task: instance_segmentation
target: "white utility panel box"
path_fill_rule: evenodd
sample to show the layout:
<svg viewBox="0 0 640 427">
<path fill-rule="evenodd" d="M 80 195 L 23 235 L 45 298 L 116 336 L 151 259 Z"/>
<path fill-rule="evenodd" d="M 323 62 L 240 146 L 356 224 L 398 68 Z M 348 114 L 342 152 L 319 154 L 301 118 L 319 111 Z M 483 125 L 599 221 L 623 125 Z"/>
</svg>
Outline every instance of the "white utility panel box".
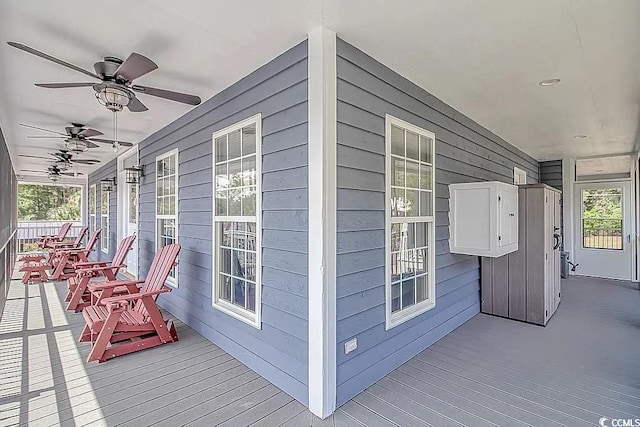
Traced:
<svg viewBox="0 0 640 427">
<path fill-rule="evenodd" d="M 464 254 L 491 257 L 499 257 L 518 250 L 518 186 L 496 181 L 449 184 L 450 198 L 450 210 L 449 214 L 450 226 L 450 252 Z"/>
</svg>

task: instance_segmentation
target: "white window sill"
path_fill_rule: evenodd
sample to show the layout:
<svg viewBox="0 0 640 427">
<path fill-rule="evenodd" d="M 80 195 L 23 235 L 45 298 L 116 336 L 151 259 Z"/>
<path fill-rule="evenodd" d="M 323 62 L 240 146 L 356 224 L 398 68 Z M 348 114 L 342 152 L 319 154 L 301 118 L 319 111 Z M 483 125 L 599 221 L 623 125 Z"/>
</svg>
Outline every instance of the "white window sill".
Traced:
<svg viewBox="0 0 640 427">
<path fill-rule="evenodd" d="M 213 302 L 213 308 L 221 311 L 257 329 L 261 330 L 261 323 L 256 314 L 250 312 L 241 308 L 235 306 L 225 301 L 218 300 Z"/>
<path fill-rule="evenodd" d="M 436 307 L 435 301 L 431 301 L 427 300 L 408 308 L 392 314 L 387 318 L 386 325 L 386 330 L 389 330 L 424 313 Z"/>
</svg>

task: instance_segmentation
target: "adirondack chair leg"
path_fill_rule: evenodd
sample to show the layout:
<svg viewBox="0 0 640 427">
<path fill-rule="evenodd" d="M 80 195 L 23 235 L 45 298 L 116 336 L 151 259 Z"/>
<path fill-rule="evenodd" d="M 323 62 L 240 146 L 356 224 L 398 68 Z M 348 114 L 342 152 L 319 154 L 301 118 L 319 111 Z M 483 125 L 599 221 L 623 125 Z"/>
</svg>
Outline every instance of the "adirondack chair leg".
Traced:
<svg viewBox="0 0 640 427">
<path fill-rule="evenodd" d="M 89 277 L 82 277 L 80 281 L 77 284 L 75 289 L 71 295 L 71 297 L 67 306 L 67 310 L 72 310 L 76 312 L 82 310 L 85 306 L 89 305 L 87 301 L 84 305 L 83 298 L 89 281 Z"/>
<path fill-rule="evenodd" d="M 110 342 L 121 315 L 125 308 L 120 308 L 120 309 L 111 311 L 107 317 L 98 333 L 97 338 L 92 345 L 92 349 L 87 358 L 87 362 L 96 361 L 105 361 L 104 355 Z"/>
<path fill-rule="evenodd" d="M 58 262 L 52 274 L 53 279 L 58 281 L 60 277 L 68 260 L 69 255 L 65 253 L 59 257 Z"/>
<path fill-rule="evenodd" d="M 168 320 L 167 325 L 169 332 L 174 342 L 180 341 L 179 340 L 175 326 L 173 320 Z"/>
<path fill-rule="evenodd" d="M 174 341 L 172 335 L 167 328 L 167 323 L 160 312 L 157 305 L 155 301 L 152 296 L 142 297 L 142 302 L 145 307 L 147 311 L 152 324 L 153 324 L 157 334 L 160 339 L 163 343 Z"/>
<path fill-rule="evenodd" d="M 79 342 L 92 342 L 93 340 L 93 334 L 91 330 L 88 325 L 85 325 L 79 339 Z"/>
</svg>

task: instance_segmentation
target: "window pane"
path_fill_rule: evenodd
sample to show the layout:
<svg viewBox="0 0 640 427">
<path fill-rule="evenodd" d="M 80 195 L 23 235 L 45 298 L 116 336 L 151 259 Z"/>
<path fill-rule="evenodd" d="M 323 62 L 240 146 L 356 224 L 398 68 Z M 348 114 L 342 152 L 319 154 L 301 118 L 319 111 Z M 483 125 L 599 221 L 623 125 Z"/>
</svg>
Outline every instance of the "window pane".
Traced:
<svg viewBox="0 0 640 427">
<path fill-rule="evenodd" d="M 582 239 L 584 248 L 616 250 L 622 250 L 623 248 L 623 193 L 621 188 L 607 188 L 603 189 L 582 189 Z"/>
<path fill-rule="evenodd" d="M 218 295 L 220 299 L 230 302 L 231 300 L 231 277 L 221 274 L 219 276 L 219 291 Z"/>
<path fill-rule="evenodd" d="M 400 283 L 396 283 L 391 286 L 391 289 L 392 312 L 396 312 L 396 311 L 400 310 Z"/>
<path fill-rule="evenodd" d="M 406 131 L 406 157 L 411 159 L 418 160 L 419 158 L 419 138 L 418 134 L 410 131 Z"/>
<path fill-rule="evenodd" d="M 163 215 L 164 213 L 164 198 L 162 197 L 158 197 L 157 202 L 157 207 L 156 205 L 157 212 L 155 212 L 159 215 Z"/>
<path fill-rule="evenodd" d="M 420 136 L 420 160 L 428 163 L 432 163 L 432 156 L 431 152 L 432 146 L 432 139 L 424 136 Z"/>
<path fill-rule="evenodd" d="M 229 160 L 237 158 L 241 156 L 241 132 L 239 129 L 228 134 L 228 156 Z"/>
<path fill-rule="evenodd" d="M 420 168 L 419 188 L 424 189 L 431 190 L 432 188 L 432 184 L 431 179 L 432 173 L 431 166 L 429 166 L 422 164 L 421 163 Z"/>
<path fill-rule="evenodd" d="M 129 223 L 133 224 L 137 222 L 137 193 L 138 187 L 134 184 L 129 184 Z"/>
<path fill-rule="evenodd" d="M 252 312 L 255 312 L 256 290 L 256 284 L 247 282 L 246 284 L 247 300 L 247 309 Z"/>
<path fill-rule="evenodd" d="M 405 197 L 405 189 L 399 189 L 393 188 L 391 191 L 392 195 L 391 206 L 391 217 L 400 217 L 404 216 L 406 208 Z"/>
<path fill-rule="evenodd" d="M 396 252 L 400 250 L 402 237 L 401 234 L 401 230 L 402 224 L 401 224 L 396 223 L 391 225 L 391 250 L 392 252 Z"/>
<path fill-rule="evenodd" d="M 402 269 L 401 260 L 401 252 L 391 252 L 391 281 L 394 282 L 401 280 L 401 273 Z"/>
<path fill-rule="evenodd" d="M 256 160 L 255 156 L 247 158 L 242 159 L 242 184 L 240 185 L 247 186 L 251 186 L 256 185 Z"/>
<path fill-rule="evenodd" d="M 392 156 L 391 165 L 392 181 L 392 185 L 401 187 L 405 187 L 405 169 L 404 160 Z"/>
<path fill-rule="evenodd" d="M 176 164 L 175 155 L 171 155 L 164 160 L 165 168 L 165 175 L 173 175 L 175 174 L 175 170 Z"/>
<path fill-rule="evenodd" d="M 237 223 L 233 223 L 233 247 L 240 249 L 245 249 L 246 245 L 246 238 L 245 223 L 235 222 Z"/>
<path fill-rule="evenodd" d="M 406 160 L 406 187 L 411 188 L 415 188 L 415 189 L 419 188 L 419 175 L 418 173 L 419 167 L 417 162 Z"/>
<path fill-rule="evenodd" d="M 421 247 L 426 247 L 427 245 L 427 223 L 421 222 L 417 222 L 419 223 L 415 223 L 416 235 L 416 247 L 420 248 Z"/>
<path fill-rule="evenodd" d="M 216 158 L 215 161 L 217 162 L 226 161 L 227 159 L 227 136 L 225 135 L 215 139 Z"/>
<path fill-rule="evenodd" d="M 405 248 L 412 249 L 416 247 L 415 242 L 415 224 L 411 223 L 402 224 L 403 230 L 403 237 L 405 241 Z"/>
<path fill-rule="evenodd" d="M 223 189 L 229 187 L 229 179 L 227 171 L 227 164 L 216 165 L 215 171 L 216 169 L 216 182 L 215 180 L 216 189 Z"/>
<path fill-rule="evenodd" d="M 242 175 L 241 160 L 237 160 L 229 162 L 228 166 L 229 182 L 229 186 L 233 188 L 242 186 Z"/>
<path fill-rule="evenodd" d="M 246 279 L 255 282 L 256 280 L 256 254 L 251 252 L 247 252 L 246 257 L 245 271 L 245 275 Z"/>
<path fill-rule="evenodd" d="M 228 201 L 229 199 L 228 208 L 228 216 L 241 216 L 241 197 L 242 189 L 238 188 L 228 190 Z"/>
<path fill-rule="evenodd" d="M 406 217 L 418 216 L 419 214 L 418 205 L 419 201 L 418 190 L 406 190 Z"/>
<path fill-rule="evenodd" d="M 216 193 L 216 215 L 224 216 L 228 215 L 227 201 L 228 197 L 228 190 L 217 190 Z"/>
<path fill-rule="evenodd" d="M 244 278 L 244 264 L 245 262 L 244 251 L 232 250 L 231 252 L 232 256 L 231 261 L 231 274 L 237 277 Z"/>
<path fill-rule="evenodd" d="M 173 196 L 166 196 L 165 201 L 165 214 L 168 215 L 174 215 L 176 212 L 175 205 L 176 199 L 175 195 L 171 195 Z"/>
<path fill-rule="evenodd" d="M 231 250 L 226 248 L 219 248 L 219 271 L 230 275 L 232 271 L 231 270 Z"/>
<path fill-rule="evenodd" d="M 404 142 L 404 130 L 396 126 L 392 125 L 391 128 L 391 153 L 403 156 L 405 155 Z"/>
<path fill-rule="evenodd" d="M 221 239 L 221 246 L 231 247 L 232 237 L 232 222 L 222 222 L 218 224 L 219 230 L 219 239 Z"/>
<path fill-rule="evenodd" d="M 237 278 L 232 278 L 233 288 L 233 304 L 237 305 L 245 309 L 245 281 Z"/>
<path fill-rule="evenodd" d="M 242 131 L 242 155 L 245 156 L 256 152 L 256 128 L 255 123 L 251 125 L 243 128 Z"/>
<path fill-rule="evenodd" d="M 255 207 L 256 203 L 256 196 L 255 191 L 256 191 L 255 187 L 250 187 L 242 189 L 242 215 L 247 216 L 254 216 L 256 211 Z"/>
<path fill-rule="evenodd" d="M 404 250 L 400 252 L 401 263 L 400 261 L 401 271 L 400 270 L 401 278 L 404 279 L 415 276 L 415 272 L 413 264 L 414 255 L 414 251 L 410 250 Z"/>
<path fill-rule="evenodd" d="M 427 273 L 428 269 L 427 256 L 427 249 L 417 249 L 415 252 L 414 265 L 414 269 L 417 274 L 422 274 Z"/>
<path fill-rule="evenodd" d="M 156 168 L 157 178 L 164 176 L 164 159 L 163 159 L 156 162 Z"/>
<path fill-rule="evenodd" d="M 402 296 L 401 300 L 403 309 L 414 304 L 415 304 L 415 279 L 411 278 L 402 282 Z"/>
<path fill-rule="evenodd" d="M 432 205 L 432 193 L 425 191 L 420 191 L 419 198 L 420 196 L 419 205 L 420 203 L 419 216 L 433 216 Z"/>
<path fill-rule="evenodd" d="M 427 275 L 423 275 L 416 277 L 416 302 L 420 302 L 428 299 L 429 297 L 428 292 Z"/>
<path fill-rule="evenodd" d="M 247 233 L 246 248 L 247 250 L 256 251 L 256 223 L 247 223 Z"/>
</svg>

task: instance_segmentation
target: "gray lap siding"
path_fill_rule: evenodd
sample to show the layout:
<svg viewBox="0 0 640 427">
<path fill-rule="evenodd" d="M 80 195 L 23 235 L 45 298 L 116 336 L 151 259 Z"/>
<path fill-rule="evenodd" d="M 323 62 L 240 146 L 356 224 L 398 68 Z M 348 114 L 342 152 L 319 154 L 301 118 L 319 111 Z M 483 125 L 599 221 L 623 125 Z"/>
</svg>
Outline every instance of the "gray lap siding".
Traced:
<svg viewBox="0 0 640 427">
<path fill-rule="evenodd" d="M 337 401 L 340 405 L 472 317 L 479 312 L 479 261 L 477 257 L 449 253 L 448 183 L 486 180 L 513 182 L 513 166 L 527 170 L 529 182 L 537 182 L 539 173 L 536 161 L 409 81 L 342 40 L 338 40 L 337 76 L 338 200 L 337 227 Z M 436 278 L 436 308 L 389 330 L 385 330 L 385 215 L 384 142 L 386 113 L 436 133 L 435 231 Z M 344 355 L 344 342 L 354 336 L 358 337 L 358 350 Z"/>
<path fill-rule="evenodd" d="M 145 276 L 155 252 L 155 160 L 157 156 L 175 148 L 179 149 L 178 208 L 178 241 L 182 246 L 178 269 L 178 288 L 160 298 L 159 303 L 171 313 L 304 404 L 308 401 L 307 376 L 307 80 L 307 45 L 305 40 L 140 143 L 140 160 L 145 170 L 139 198 L 139 236 L 141 277 Z M 212 133 L 258 113 L 262 116 L 262 329 L 258 330 L 212 307 Z"/>
</svg>

